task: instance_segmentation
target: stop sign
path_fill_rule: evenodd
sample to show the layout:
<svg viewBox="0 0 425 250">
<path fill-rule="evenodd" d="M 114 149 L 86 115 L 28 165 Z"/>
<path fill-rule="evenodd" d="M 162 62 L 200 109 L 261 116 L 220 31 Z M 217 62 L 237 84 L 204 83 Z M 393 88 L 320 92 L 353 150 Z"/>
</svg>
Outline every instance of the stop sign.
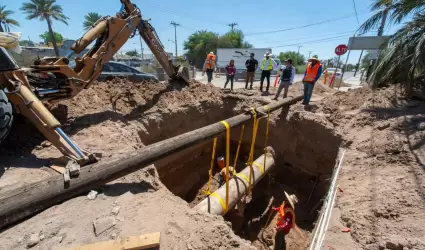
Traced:
<svg viewBox="0 0 425 250">
<path fill-rule="evenodd" d="M 335 49 L 335 53 L 337 56 L 341 56 L 345 54 L 345 52 L 346 54 L 348 49 L 347 45 L 343 44 L 338 45 Z"/>
<path fill-rule="evenodd" d="M 335 49 L 335 54 L 339 56 L 340 56 L 346 53 L 348 49 L 348 47 L 346 45 L 342 44 L 340 45 L 338 45 Z"/>
</svg>

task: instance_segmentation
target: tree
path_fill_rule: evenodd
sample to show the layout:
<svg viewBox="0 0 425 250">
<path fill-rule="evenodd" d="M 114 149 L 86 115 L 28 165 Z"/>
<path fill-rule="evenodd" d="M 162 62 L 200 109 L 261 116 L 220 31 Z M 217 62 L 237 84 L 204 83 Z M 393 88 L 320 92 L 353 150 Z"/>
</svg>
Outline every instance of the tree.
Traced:
<svg viewBox="0 0 425 250">
<path fill-rule="evenodd" d="M 130 50 L 132 51 L 127 51 L 125 54 L 125 55 L 133 57 L 137 57 L 141 55 L 135 50 Z"/>
<path fill-rule="evenodd" d="M 41 21 L 46 21 L 48 26 L 49 33 L 53 44 L 56 56 L 59 57 L 59 52 L 53 30 L 52 25 L 52 19 L 63 23 L 67 25 L 67 21 L 69 18 L 63 14 L 63 10 L 61 6 L 56 4 L 56 0 L 30 0 L 30 3 L 23 3 L 23 7 L 22 5 L 21 9 L 25 15 L 26 13 L 28 20 L 37 19 Z"/>
<path fill-rule="evenodd" d="M 206 54 L 210 52 L 214 52 L 215 53 L 218 46 L 219 35 L 215 33 L 206 30 L 204 31 L 197 31 L 189 36 L 188 38 L 184 43 L 184 49 L 187 50 L 187 54 L 189 61 L 195 64 L 196 68 L 202 68 L 205 58 Z"/>
<path fill-rule="evenodd" d="M 34 42 L 33 42 L 29 40 L 21 40 L 20 42 L 19 40 L 19 45 L 22 46 L 26 46 L 33 47 L 35 46 Z"/>
<path fill-rule="evenodd" d="M 10 16 L 14 14 L 14 11 L 8 10 L 6 10 L 6 6 L 4 5 L 0 5 L 0 32 L 4 32 L 5 31 L 2 26 L 2 24 L 6 24 L 4 25 L 19 27 L 19 22 L 11 18 Z"/>
<path fill-rule="evenodd" d="M 83 27 L 86 31 L 90 29 L 102 16 L 100 14 L 92 12 L 89 12 L 88 14 L 84 16 L 85 20 L 83 24 Z"/>
<path fill-rule="evenodd" d="M 371 6 L 371 10 L 375 12 L 375 14 L 363 23 L 359 29 L 359 32 L 363 34 L 372 30 L 378 28 L 378 36 L 382 36 L 386 23 L 388 22 L 391 24 L 398 24 L 408 16 L 413 13 L 418 13 L 423 11 L 424 0 L 374 0 L 374 2 Z"/>
<path fill-rule="evenodd" d="M 404 85 L 408 95 L 412 95 L 415 87 L 415 81 L 416 77 L 425 75 L 425 0 L 380 0 L 376 0 L 375 6 L 372 6 L 372 10 L 384 6 L 387 11 L 387 16 L 381 15 L 393 23 L 400 23 L 408 17 L 412 18 L 392 35 L 388 42 L 384 44 L 377 60 L 377 64 L 370 77 L 373 87 L 377 87 L 391 83 L 401 83 Z M 375 14 L 362 25 L 364 31 L 374 27 L 373 25 L 379 20 Z"/>
<path fill-rule="evenodd" d="M 198 68 L 202 68 L 205 60 L 206 55 L 210 52 L 216 53 L 217 48 L 250 48 L 253 46 L 246 41 L 244 41 L 244 36 L 242 31 L 238 30 L 231 31 L 224 34 L 220 36 L 219 34 L 204 30 L 200 31 L 197 31 L 189 36 L 187 40 L 184 43 L 184 49 L 187 50 L 187 56 L 189 61 L 194 64 Z"/>
<path fill-rule="evenodd" d="M 42 34 L 39 35 L 39 37 L 43 40 L 44 44 L 48 44 L 49 42 L 53 43 L 52 39 L 50 35 L 49 31 L 47 31 Z M 60 33 L 54 32 L 54 40 L 56 43 L 60 43 L 63 42 L 64 38 L 63 37 Z"/>
<path fill-rule="evenodd" d="M 230 31 L 228 32 L 218 38 L 218 46 L 221 48 L 252 48 L 253 46 L 244 40 L 244 36 L 242 31 L 240 30 L 234 29 L 236 30 Z"/>
<path fill-rule="evenodd" d="M 281 52 L 279 55 L 279 59 L 283 62 L 288 59 L 292 59 L 294 65 L 296 66 L 300 65 L 304 65 L 305 59 L 304 55 L 301 54 L 297 52 L 293 51 L 289 51 L 285 52 Z"/>
</svg>

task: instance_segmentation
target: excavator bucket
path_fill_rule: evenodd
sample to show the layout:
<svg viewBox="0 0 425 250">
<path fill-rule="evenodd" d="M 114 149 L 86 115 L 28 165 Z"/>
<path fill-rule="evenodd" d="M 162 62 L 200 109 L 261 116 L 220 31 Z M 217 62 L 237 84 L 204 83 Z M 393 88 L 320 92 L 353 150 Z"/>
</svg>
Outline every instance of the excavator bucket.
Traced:
<svg viewBox="0 0 425 250">
<path fill-rule="evenodd" d="M 190 76 L 188 68 L 183 66 L 180 66 L 177 73 L 177 79 L 185 81 L 186 84 L 190 84 L 189 83 Z"/>
</svg>

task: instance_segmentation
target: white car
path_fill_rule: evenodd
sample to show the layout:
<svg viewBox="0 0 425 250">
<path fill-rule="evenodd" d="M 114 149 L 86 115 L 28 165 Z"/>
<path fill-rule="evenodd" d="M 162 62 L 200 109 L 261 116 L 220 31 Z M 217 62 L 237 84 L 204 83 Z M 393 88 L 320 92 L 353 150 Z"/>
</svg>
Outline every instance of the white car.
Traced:
<svg viewBox="0 0 425 250">
<path fill-rule="evenodd" d="M 339 67 L 338 69 L 334 68 L 328 68 L 322 73 L 325 74 L 326 74 L 327 72 L 328 76 L 332 76 L 335 72 L 336 70 L 336 76 L 334 77 L 339 78 L 343 77 L 342 76 L 342 71 Z"/>
</svg>

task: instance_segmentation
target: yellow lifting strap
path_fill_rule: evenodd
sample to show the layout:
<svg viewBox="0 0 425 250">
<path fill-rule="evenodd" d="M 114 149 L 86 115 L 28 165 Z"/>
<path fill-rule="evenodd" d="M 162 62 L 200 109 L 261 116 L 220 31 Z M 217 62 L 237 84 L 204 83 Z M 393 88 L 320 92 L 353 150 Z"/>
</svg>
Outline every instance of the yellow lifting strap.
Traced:
<svg viewBox="0 0 425 250">
<path fill-rule="evenodd" d="M 233 175 L 237 174 L 236 173 L 236 167 L 239 154 L 242 141 L 244 132 L 245 125 L 242 125 L 241 132 L 239 140 L 237 149 L 236 154 L 234 161 L 233 168 Z"/>
<path fill-rule="evenodd" d="M 228 209 L 229 193 L 229 179 L 230 175 L 229 170 L 230 150 L 230 128 L 229 124 L 225 121 L 221 121 L 224 125 L 226 129 L 226 160 L 225 158 L 226 166 L 226 195 L 225 199 L 226 205 L 225 211 L 226 213 Z"/>
<path fill-rule="evenodd" d="M 257 134 L 258 124 L 259 120 L 257 118 L 257 114 L 254 108 L 251 108 L 253 115 L 254 119 L 253 124 L 253 129 L 252 140 L 251 145 L 250 152 L 247 164 L 250 168 L 249 181 L 248 193 L 252 192 L 251 191 L 253 180 L 252 181 L 253 175 L 253 167 L 254 149 Z"/>
<path fill-rule="evenodd" d="M 267 151 L 266 147 L 267 149 L 268 137 L 269 130 L 270 116 L 270 110 L 269 106 L 266 106 L 266 107 L 268 110 L 267 118 L 266 129 L 265 141 L 264 152 L 264 162 L 263 166 L 265 167 L 266 165 Z M 264 175 L 264 171 L 263 169 L 263 173 Z"/>
<path fill-rule="evenodd" d="M 204 194 L 206 195 L 210 195 L 211 193 L 210 189 L 211 185 L 211 183 L 213 175 L 212 175 L 214 163 L 216 147 L 217 143 L 217 137 L 215 137 L 213 141 L 212 155 L 210 167 L 209 172 L 209 178 L 208 185 L 206 190 L 204 190 Z"/>
</svg>

